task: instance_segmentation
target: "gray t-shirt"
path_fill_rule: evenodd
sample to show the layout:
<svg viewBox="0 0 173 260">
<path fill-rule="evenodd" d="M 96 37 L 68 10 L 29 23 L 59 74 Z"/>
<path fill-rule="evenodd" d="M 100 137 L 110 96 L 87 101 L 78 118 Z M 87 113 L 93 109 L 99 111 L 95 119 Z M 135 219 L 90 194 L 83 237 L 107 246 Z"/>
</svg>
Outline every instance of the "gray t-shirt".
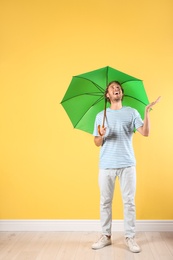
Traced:
<svg viewBox="0 0 173 260">
<path fill-rule="evenodd" d="M 113 110 L 107 107 L 106 114 L 106 122 L 105 120 L 106 133 L 105 138 L 100 150 L 100 157 L 99 168 L 102 169 L 122 168 L 126 167 L 135 166 L 136 162 L 132 142 L 133 133 L 135 129 L 137 129 L 143 125 L 143 121 L 140 115 L 137 110 L 130 107 L 125 107 L 125 106 L 118 110 Z M 102 126 L 103 118 L 104 111 L 97 114 L 95 122 L 93 136 L 99 136 L 98 129 L 98 125 Z"/>
</svg>

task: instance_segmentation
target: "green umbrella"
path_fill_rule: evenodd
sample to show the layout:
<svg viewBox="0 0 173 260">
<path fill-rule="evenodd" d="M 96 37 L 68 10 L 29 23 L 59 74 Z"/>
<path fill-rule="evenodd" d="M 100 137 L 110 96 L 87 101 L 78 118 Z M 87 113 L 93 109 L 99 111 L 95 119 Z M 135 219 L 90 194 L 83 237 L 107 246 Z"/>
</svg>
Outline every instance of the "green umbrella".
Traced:
<svg viewBox="0 0 173 260">
<path fill-rule="evenodd" d="M 103 68 L 75 76 L 73 76 L 69 86 L 61 102 L 61 104 L 65 110 L 75 128 L 79 129 L 92 134 L 93 133 L 95 117 L 96 117 L 97 113 L 101 111 L 105 108 L 110 106 L 110 104 L 105 102 L 104 92 L 107 86 L 110 82 L 115 80 L 120 82 L 124 90 L 123 106 L 129 106 L 138 110 L 138 111 L 143 119 L 144 117 L 145 106 L 149 104 L 149 102 L 142 80 L 136 78 L 108 66 Z"/>
</svg>

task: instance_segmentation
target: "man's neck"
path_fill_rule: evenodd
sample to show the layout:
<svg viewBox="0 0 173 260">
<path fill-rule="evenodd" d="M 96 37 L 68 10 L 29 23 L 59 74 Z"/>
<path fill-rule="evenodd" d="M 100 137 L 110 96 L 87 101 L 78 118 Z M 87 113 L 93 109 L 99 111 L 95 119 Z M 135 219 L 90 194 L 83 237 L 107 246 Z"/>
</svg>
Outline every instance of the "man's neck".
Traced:
<svg viewBox="0 0 173 260">
<path fill-rule="evenodd" d="M 122 108 L 122 102 L 120 101 L 116 102 L 111 102 L 111 104 L 110 109 L 114 110 L 118 110 Z"/>
</svg>

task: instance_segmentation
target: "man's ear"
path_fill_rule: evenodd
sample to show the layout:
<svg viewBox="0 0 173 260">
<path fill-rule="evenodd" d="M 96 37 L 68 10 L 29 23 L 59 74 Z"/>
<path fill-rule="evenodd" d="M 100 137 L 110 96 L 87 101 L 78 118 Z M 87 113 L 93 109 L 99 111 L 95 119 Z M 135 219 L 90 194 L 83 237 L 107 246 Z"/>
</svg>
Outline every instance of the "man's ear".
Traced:
<svg viewBox="0 0 173 260">
<path fill-rule="evenodd" d="M 109 93 L 106 93 L 106 97 L 109 98 Z"/>
</svg>

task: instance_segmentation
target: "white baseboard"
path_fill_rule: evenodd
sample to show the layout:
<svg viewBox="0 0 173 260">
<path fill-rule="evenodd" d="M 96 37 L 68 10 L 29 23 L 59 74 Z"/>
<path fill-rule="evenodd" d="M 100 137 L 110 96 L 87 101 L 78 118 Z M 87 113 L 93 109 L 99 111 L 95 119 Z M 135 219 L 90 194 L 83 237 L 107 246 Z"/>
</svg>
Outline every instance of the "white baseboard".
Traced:
<svg viewBox="0 0 173 260">
<path fill-rule="evenodd" d="M 84 231 L 88 232 L 93 231 L 101 231 L 100 222 L 100 220 L 0 220 L 0 231 L 55 231 Z M 136 231 L 173 231 L 173 221 L 171 220 L 137 220 L 136 223 Z M 112 225 L 112 231 L 124 231 L 124 224 L 123 220 L 113 220 Z"/>
</svg>

